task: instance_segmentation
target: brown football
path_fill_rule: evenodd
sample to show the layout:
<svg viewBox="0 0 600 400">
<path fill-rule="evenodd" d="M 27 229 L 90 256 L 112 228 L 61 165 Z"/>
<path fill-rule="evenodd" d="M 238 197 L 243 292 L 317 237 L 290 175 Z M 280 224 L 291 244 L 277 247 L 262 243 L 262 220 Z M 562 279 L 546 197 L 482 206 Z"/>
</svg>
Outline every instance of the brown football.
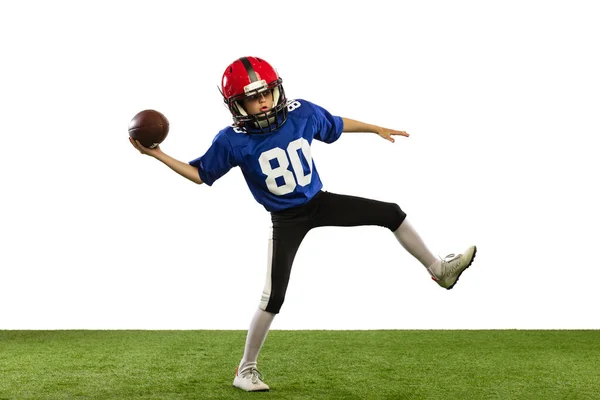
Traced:
<svg viewBox="0 0 600 400">
<path fill-rule="evenodd" d="M 139 141 L 144 146 L 150 148 L 154 148 L 164 141 L 168 134 L 169 130 L 169 122 L 163 114 L 155 110 L 143 110 L 135 115 L 129 123 L 129 136 L 134 139 Z"/>
</svg>

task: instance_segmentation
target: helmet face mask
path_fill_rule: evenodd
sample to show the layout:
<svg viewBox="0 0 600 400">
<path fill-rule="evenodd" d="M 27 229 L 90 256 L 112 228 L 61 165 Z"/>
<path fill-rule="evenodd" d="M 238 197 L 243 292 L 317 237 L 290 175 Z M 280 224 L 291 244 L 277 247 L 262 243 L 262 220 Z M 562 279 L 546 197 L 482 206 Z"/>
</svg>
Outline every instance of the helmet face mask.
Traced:
<svg viewBox="0 0 600 400">
<path fill-rule="evenodd" d="M 287 116 L 287 101 L 282 84 L 282 80 L 272 66 L 264 60 L 254 57 L 242 57 L 228 66 L 223 75 L 221 89 L 224 101 L 231 113 L 236 127 L 247 133 L 266 133 L 274 131 L 285 123 Z M 244 107 L 243 102 L 245 98 L 256 96 L 270 90 L 273 95 L 273 107 L 269 110 L 256 114 L 248 114 Z"/>
</svg>

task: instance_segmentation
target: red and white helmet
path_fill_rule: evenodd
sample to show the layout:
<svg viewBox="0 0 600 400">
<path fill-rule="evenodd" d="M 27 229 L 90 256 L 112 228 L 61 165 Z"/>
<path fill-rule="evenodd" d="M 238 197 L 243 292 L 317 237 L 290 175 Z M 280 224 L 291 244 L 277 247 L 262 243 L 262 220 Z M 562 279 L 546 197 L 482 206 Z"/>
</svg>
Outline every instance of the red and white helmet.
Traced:
<svg viewBox="0 0 600 400">
<path fill-rule="evenodd" d="M 281 126 L 287 120 L 287 101 L 282 84 L 282 80 L 272 66 L 264 60 L 257 57 L 241 57 L 228 66 L 222 76 L 221 90 L 224 100 L 232 115 L 234 121 L 234 125 L 249 133 L 270 132 Z M 248 115 L 243 106 L 243 99 L 269 90 L 273 92 L 273 108 L 263 113 L 252 115 Z"/>
</svg>

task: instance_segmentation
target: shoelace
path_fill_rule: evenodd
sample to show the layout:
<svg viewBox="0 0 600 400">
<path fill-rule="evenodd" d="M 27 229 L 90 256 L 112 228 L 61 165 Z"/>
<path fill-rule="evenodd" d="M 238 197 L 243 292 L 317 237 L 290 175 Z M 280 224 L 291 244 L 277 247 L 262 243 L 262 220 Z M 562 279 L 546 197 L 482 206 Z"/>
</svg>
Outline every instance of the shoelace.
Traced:
<svg viewBox="0 0 600 400">
<path fill-rule="evenodd" d="M 447 265 L 450 265 L 450 268 L 444 270 L 443 273 L 444 276 L 455 272 L 458 267 L 460 263 L 458 262 L 457 262 L 452 265 L 450 264 L 454 261 L 459 261 L 461 254 L 457 255 L 453 253 L 449 253 L 442 261 Z"/>
<path fill-rule="evenodd" d="M 242 377 L 244 377 L 248 375 L 251 375 L 252 383 L 256 384 L 260 378 L 261 381 L 264 380 L 263 374 L 257 369 L 255 368 L 251 368 L 250 371 L 244 372 L 242 375 Z"/>
<path fill-rule="evenodd" d="M 453 253 L 451 253 L 449 254 L 443 258 L 443 261 L 448 262 L 452 261 L 457 256 Z"/>
</svg>

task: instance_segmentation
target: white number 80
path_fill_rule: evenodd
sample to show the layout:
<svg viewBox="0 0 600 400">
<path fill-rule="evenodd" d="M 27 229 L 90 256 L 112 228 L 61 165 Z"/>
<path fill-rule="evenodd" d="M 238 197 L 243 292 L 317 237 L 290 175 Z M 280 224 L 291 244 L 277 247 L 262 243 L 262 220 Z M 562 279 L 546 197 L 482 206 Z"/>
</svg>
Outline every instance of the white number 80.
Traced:
<svg viewBox="0 0 600 400">
<path fill-rule="evenodd" d="M 311 182 L 313 166 L 309 142 L 305 138 L 300 138 L 289 143 L 286 150 L 277 147 L 264 152 L 259 156 L 259 164 L 263 173 L 267 176 L 266 181 L 267 187 L 273 194 L 281 196 L 290 193 L 295 189 L 297 185 L 306 186 Z M 300 149 L 309 167 L 309 172 L 305 175 L 301 160 L 299 154 Z M 284 185 L 278 186 L 276 178 L 283 178 Z M 271 163 L 272 160 L 277 160 L 278 164 L 277 168 L 272 168 Z M 288 168 L 290 163 L 288 157 L 291 162 L 294 175 Z"/>
</svg>

